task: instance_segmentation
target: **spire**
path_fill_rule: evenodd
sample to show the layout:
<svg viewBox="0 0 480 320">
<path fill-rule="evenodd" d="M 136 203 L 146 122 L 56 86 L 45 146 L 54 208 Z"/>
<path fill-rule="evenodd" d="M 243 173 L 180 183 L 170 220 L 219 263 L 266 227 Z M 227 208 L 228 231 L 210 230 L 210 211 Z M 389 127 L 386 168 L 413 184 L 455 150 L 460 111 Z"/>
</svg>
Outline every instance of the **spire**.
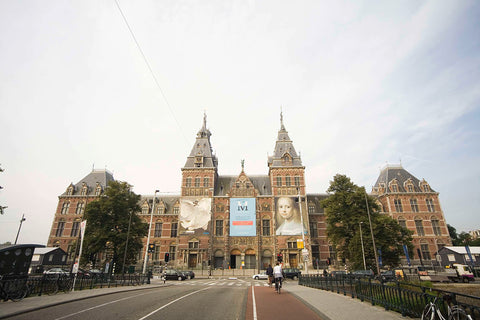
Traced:
<svg viewBox="0 0 480 320">
<path fill-rule="evenodd" d="M 281 110 L 280 117 L 280 124 L 281 126 L 278 132 L 277 141 L 276 141 L 274 153 L 272 157 L 269 157 L 268 161 L 269 165 L 278 167 L 291 166 L 302 166 L 301 159 L 294 148 L 293 143 L 289 136 L 287 131 L 285 128 L 283 120 L 283 113 Z"/>
<path fill-rule="evenodd" d="M 208 130 L 206 121 L 207 119 L 206 113 L 204 113 L 203 122 L 201 129 L 198 132 L 196 136 L 196 140 L 191 152 L 186 161 L 184 168 L 217 168 L 217 159 L 213 152 L 210 141 L 211 132 Z"/>
</svg>

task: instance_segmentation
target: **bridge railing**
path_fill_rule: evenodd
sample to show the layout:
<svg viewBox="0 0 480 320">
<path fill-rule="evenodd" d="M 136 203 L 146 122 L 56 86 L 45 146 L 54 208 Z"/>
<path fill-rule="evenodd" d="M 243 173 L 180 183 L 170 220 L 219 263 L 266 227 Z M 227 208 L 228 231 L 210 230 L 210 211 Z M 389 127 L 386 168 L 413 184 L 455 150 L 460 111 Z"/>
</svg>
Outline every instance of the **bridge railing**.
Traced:
<svg viewBox="0 0 480 320">
<path fill-rule="evenodd" d="M 378 305 L 382 306 L 387 310 L 392 310 L 400 313 L 404 316 L 415 317 L 420 317 L 425 306 L 429 301 L 433 301 L 435 297 L 439 297 L 437 301 L 441 309 L 446 310 L 446 302 L 442 299 L 443 295 L 448 294 L 453 298 L 453 303 L 461 306 L 474 319 L 480 319 L 480 297 L 473 296 L 452 292 L 430 288 L 399 281 L 384 283 L 371 279 L 356 278 L 349 275 L 340 275 L 335 277 L 319 275 L 301 275 L 299 279 L 299 284 L 305 286 L 333 292 L 372 303 L 372 305 Z"/>
</svg>

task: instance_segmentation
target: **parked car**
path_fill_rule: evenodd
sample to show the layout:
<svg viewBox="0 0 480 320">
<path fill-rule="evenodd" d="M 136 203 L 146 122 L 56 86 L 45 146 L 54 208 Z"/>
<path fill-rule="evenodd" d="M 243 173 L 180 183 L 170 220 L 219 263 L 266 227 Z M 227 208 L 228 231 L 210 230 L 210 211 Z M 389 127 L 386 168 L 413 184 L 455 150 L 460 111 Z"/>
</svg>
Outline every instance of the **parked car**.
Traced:
<svg viewBox="0 0 480 320">
<path fill-rule="evenodd" d="M 347 273 L 346 271 L 334 271 L 330 272 L 330 275 L 333 277 L 344 277 L 348 274 Z"/>
<path fill-rule="evenodd" d="M 286 278 L 290 278 L 294 280 L 297 280 L 301 273 L 301 272 L 299 269 L 295 268 L 285 268 L 284 270 L 283 268 L 284 277 Z"/>
<path fill-rule="evenodd" d="M 186 271 L 182 271 L 185 275 L 187 279 L 191 279 L 195 278 L 195 274 L 192 270 L 188 270 Z"/>
<path fill-rule="evenodd" d="M 380 280 L 383 282 L 395 281 L 397 280 L 397 276 L 395 272 L 395 270 L 390 270 L 382 272 L 381 272 L 380 276 Z"/>
<path fill-rule="evenodd" d="M 261 271 L 260 273 L 256 274 L 255 274 L 251 277 L 256 280 L 263 280 L 268 279 L 268 274 L 267 276 L 266 271 Z"/>
<path fill-rule="evenodd" d="M 51 274 L 68 275 L 70 274 L 66 271 L 60 268 L 54 268 L 44 271 L 44 274 L 53 275 Z"/>
<path fill-rule="evenodd" d="M 164 271 L 164 276 L 165 276 L 167 280 L 177 280 L 182 281 L 186 279 L 187 277 L 183 272 L 173 269 L 168 269 Z"/>
<path fill-rule="evenodd" d="M 351 274 L 354 278 L 359 279 L 363 278 L 366 279 L 373 279 L 374 277 L 375 276 L 373 271 L 371 270 L 356 270 L 351 273 Z"/>
<path fill-rule="evenodd" d="M 79 268 L 77 274 L 77 276 L 86 278 L 90 278 L 91 276 L 90 272 L 81 268 Z"/>
</svg>

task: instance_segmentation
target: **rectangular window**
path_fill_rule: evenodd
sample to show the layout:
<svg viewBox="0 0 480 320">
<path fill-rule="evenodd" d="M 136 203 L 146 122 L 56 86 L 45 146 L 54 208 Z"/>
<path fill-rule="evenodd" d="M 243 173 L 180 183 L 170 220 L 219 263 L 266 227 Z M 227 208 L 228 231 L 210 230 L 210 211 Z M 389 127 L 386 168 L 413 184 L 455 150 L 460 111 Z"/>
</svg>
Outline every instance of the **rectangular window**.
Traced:
<svg viewBox="0 0 480 320">
<path fill-rule="evenodd" d="M 197 177 L 195 179 L 195 187 L 200 187 L 200 179 L 201 178 Z"/>
<path fill-rule="evenodd" d="M 277 187 L 281 187 L 282 185 L 282 177 L 278 176 L 276 178 Z"/>
<path fill-rule="evenodd" d="M 409 185 L 407 185 L 408 192 L 413 192 L 413 187 L 410 183 Z"/>
<path fill-rule="evenodd" d="M 289 249 L 296 249 L 297 247 L 297 243 L 296 241 L 294 242 L 288 242 L 287 245 Z"/>
<path fill-rule="evenodd" d="M 62 236 L 65 225 L 65 222 L 61 221 L 59 222 L 58 223 L 58 224 L 56 232 L 56 237 L 60 237 Z"/>
<path fill-rule="evenodd" d="M 419 212 L 418 208 L 418 204 L 416 199 L 410 199 L 410 203 L 412 211 L 413 212 Z"/>
<path fill-rule="evenodd" d="M 223 236 L 223 220 L 216 220 L 215 223 L 215 235 L 218 236 Z"/>
<path fill-rule="evenodd" d="M 399 219 L 398 221 L 399 225 L 405 228 L 407 228 L 406 221 L 405 219 Z"/>
<path fill-rule="evenodd" d="M 428 244 L 421 244 L 421 250 L 422 256 L 424 260 L 431 260 L 430 252 L 429 251 Z"/>
<path fill-rule="evenodd" d="M 61 209 L 61 214 L 67 214 L 69 209 L 70 203 L 68 200 L 67 202 L 63 203 L 62 210 Z"/>
<path fill-rule="evenodd" d="M 77 237 L 79 233 L 80 222 L 76 221 L 74 223 L 73 221 L 71 233 L 71 237 Z"/>
<path fill-rule="evenodd" d="M 435 210 L 434 206 L 433 199 L 426 199 L 427 208 L 428 212 L 434 212 Z"/>
<path fill-rule="evenodd" d="M 315 213 L 315 206 L 312 204 L 311 203 L 308 207 L 308 213 L 311 214 Z"/>
<path fill-rule="evenodd" d="M 152 260 L 157 261 L 159 260 L 160 256 L 160 251 L 161 247 L 160 245 L 156 245 L 155 248 L 153 255 L 153 256 Z"/>
<path fill-rule="evenodd" d="M 402 206 L 401 199 L 394 199 L 394 203 L 396 211 L 397 212 L 403 212 L 403 208 Z"/>
<path fill-rule="evenodd" d="M 76 212 L 77 215 L 82 214 L 84 210 L 84 202 L 82 201 L 77 203 Z"/>
<path fill-rule="evenodd" d="M 295 186 L 300 186 L 300 177 L 299 176 L 295 176 L 294 178 L 295 182 Z"/>
<path fill-rule="evenodd" d="M 199 242 L 189 242 L 189 249 L 198 249 L 199 247 Z"/>
<path fill-rule="evenodd" d="M 155 224 L 155 228 L 154 237 L 160 237 L 162 236 L 162 232 L 163 224 L 160 222 L 156 222 Z"/>
<path fill-rule="evenodd" d="M 314 222 L 310 222 L 310 231 L 311 237 L 318 237 L 318 233 L 317 224 L 315 220 Z"/>
<path fill-rule="evenodd" d="M 173 214 L 179 214 L 179 207 L 177 206 L 176 205 L 173 209 Z"/>
<path fill-rule="evenodd" d="M 170 246 L 169 249 L 169 258 L 171 261 L 175 260 L 176 247 L 174 246 Z"/>
<path fill-rule="evenodd" d="M 441 235 L 441 231 L 439 221 L 437 220 L 432 220 L 432 225 L 433 231 L 436 236 L 440 236 Z"/>
<path fill-rule="evenodd" d="M 191 187 L 192 181 L 192 177 L 191 179 L 190 177 L 186 179 L 186 187 Z"/>
<path fill-rule="evenodd" d="M 419 236 L 424 236 L 425 234 L 424 235 L 424 230 L 423 225 L 421 220 L 415 220 L 415 224 L 417 233 Z"/>
<path fill-rule="evenodd" d="M 206 177 L 204 179 L 204 186 L 205 188 L 209 187 L 209 179 L 210 178 Z"/>
<path fill-rule="evenodd" d="M 172 223 L 171 226 L 171 237 L 177 237 L 177 235 L 178 223 Z"/>
<path fill-rule="evenodd" d="M 291 186 L 291 177 L 290 176 L 286 176 L 285 180 L 286 178 L 286 185 L 287 187 Z"/>
<path fill-rule="evenodd" d="M 392 187 L 392 192 L 398 192 L 398 189 L 397 185 L 393 184 Z"/>
<path fill-rule="evenodd" d="M 268 219 L 263 219 L 262 222 L 262 235 L 265 236 L 270 236 L 270 220 Z"/>
</svg>

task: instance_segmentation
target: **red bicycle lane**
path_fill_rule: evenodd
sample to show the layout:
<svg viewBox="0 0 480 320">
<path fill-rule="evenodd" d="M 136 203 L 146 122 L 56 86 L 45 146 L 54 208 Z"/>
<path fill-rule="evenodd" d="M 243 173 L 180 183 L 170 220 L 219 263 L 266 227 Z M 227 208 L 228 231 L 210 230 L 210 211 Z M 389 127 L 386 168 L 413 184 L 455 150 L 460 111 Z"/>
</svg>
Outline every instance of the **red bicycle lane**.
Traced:
<svg viewBox="0 0 480 320">
<path fill-rule="evenodd" d="M 288 320 L 299 319 L 304 319 L 321 320 L 322 318 L 315 312 L 294 296 L 283 289 L 279 295 L 273 288 L 266 286 L 265 287 L 253 286 L 249 288 L 246 314 L 246 320 L 280 320 L 284 319 Z"/>
</svg>

